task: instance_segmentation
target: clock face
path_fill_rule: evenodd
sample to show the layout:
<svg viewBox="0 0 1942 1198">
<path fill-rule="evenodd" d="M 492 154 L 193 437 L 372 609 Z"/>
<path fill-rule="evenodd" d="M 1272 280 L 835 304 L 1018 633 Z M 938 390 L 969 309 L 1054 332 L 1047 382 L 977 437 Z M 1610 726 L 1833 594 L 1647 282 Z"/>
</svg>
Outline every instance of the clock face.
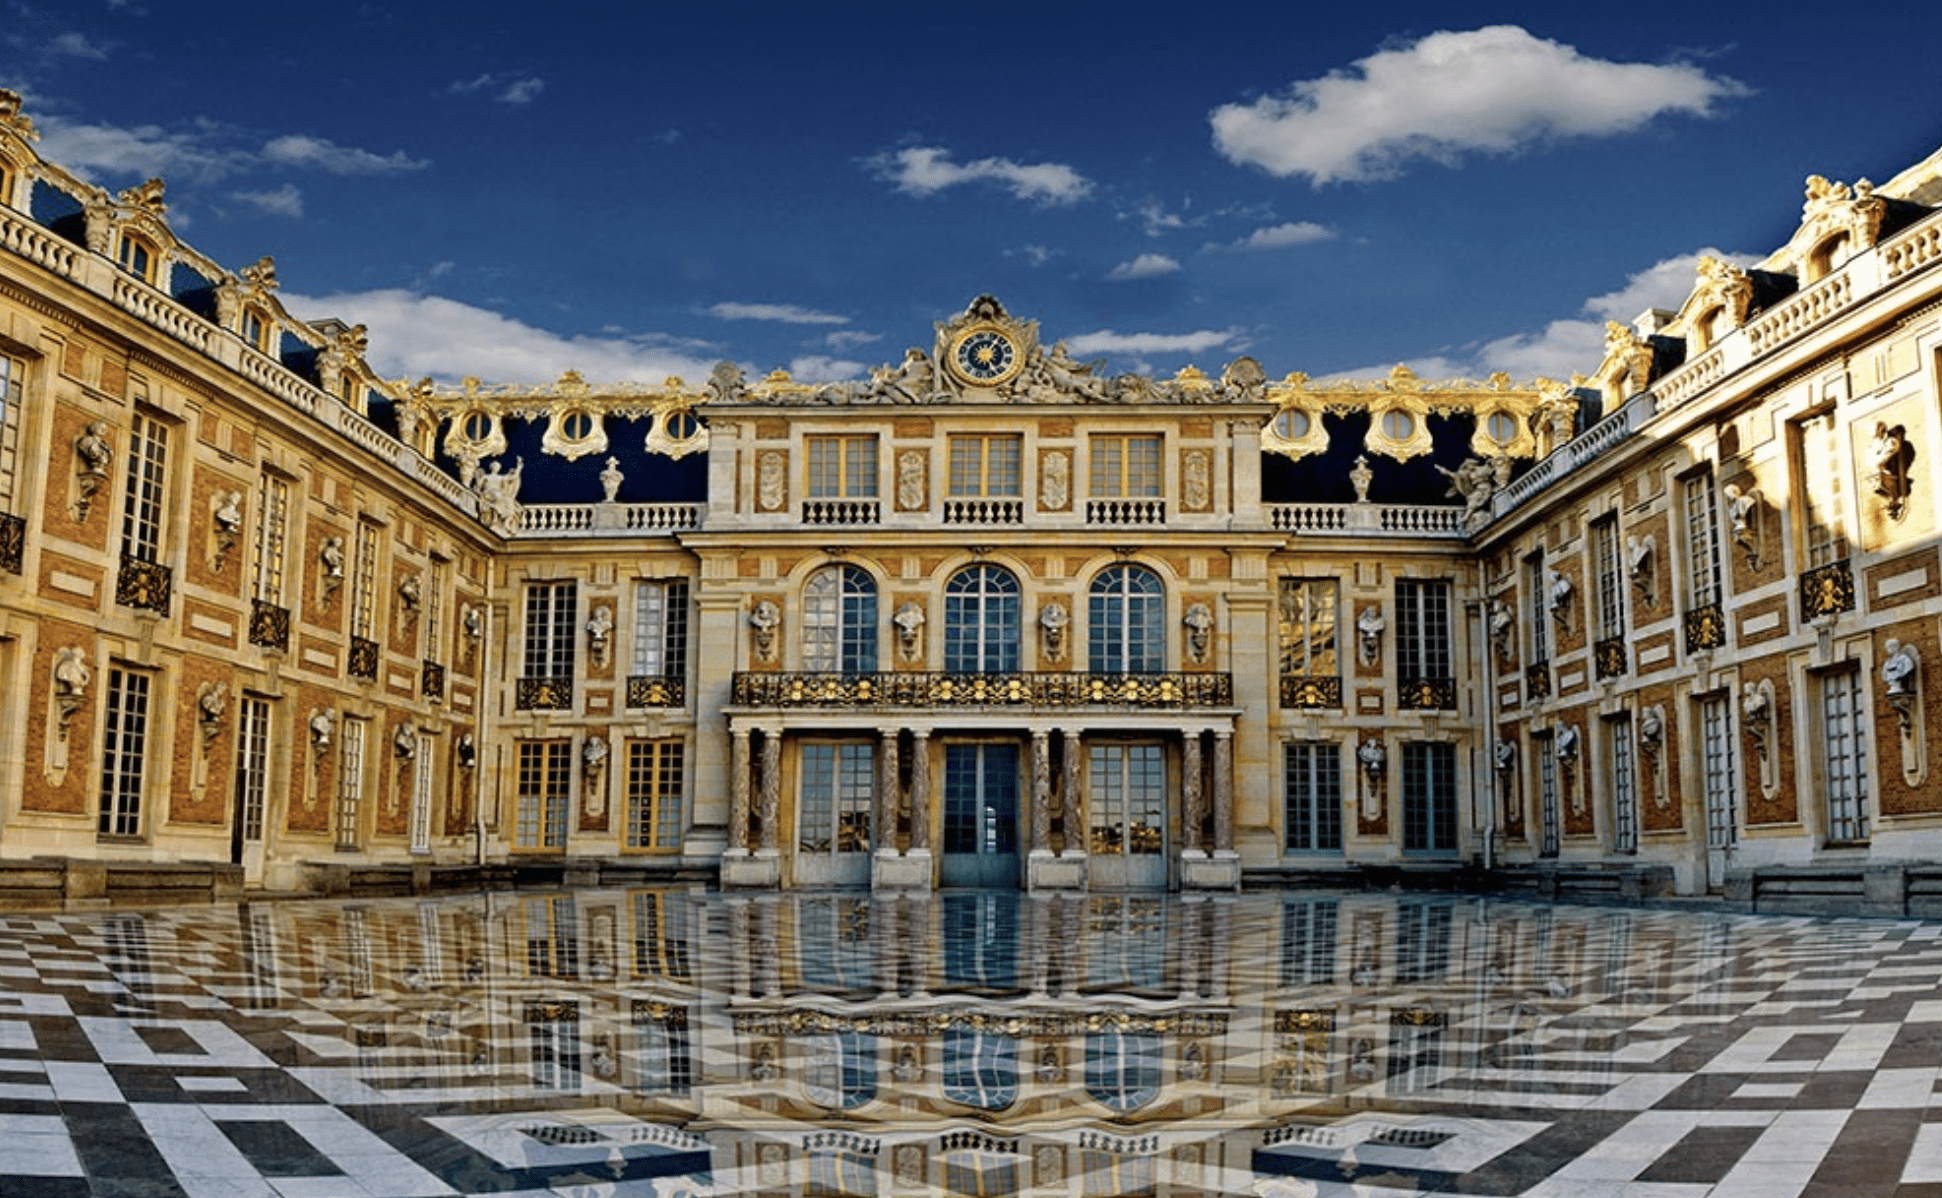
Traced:
<svg viewBox="0 0 1942 1198">
<path fill-rule="evenodd" d="M 950 354 L 950 362 L 960 376 L 972 383 L 987 386 L 995 386 L 1014 376 L 1022 365 L 1016 345 L 1008 335 L 998 329 L 980 328 L 968 332 L 957 341 Z"/>
</svg>

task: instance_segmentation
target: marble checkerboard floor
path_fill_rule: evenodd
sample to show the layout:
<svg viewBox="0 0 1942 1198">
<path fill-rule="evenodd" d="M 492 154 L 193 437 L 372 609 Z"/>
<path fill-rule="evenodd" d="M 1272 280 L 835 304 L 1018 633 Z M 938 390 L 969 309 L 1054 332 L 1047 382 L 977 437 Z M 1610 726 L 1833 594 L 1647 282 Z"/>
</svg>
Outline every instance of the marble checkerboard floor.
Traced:
<svg viewBox="0 0 1942 1198">
<path fill-rule="evenodd" d="M 0 1197 L 355 1198 L 414 1195 L 1023 1194 L 1404 1198 L 1434 1194 L 1585 1198 L 1942 1198 L 1942 924 L 1561 907 L 1396 895 L 1251 895 L 1199 903 L 1162 896 L 878 902 L 863 896 L 729 898 L 688 892 L 595 892 L 0 916 Z M 1153 1030 L 1112 1042 L 1133 1057 L 1108 1063 L 1096 1048 L 1105 1025 Z M 975 1063 L 952 1058 L 971 1026 L 997 1028 Z"/>
</svg>

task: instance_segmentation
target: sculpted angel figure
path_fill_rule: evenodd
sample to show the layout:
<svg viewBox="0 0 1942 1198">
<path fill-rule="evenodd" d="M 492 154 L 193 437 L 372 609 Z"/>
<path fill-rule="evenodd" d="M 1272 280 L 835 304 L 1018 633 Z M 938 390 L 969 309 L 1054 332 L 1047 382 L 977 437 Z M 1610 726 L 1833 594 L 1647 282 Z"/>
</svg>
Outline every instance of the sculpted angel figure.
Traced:
<svg viewBox="0 0 1942 1198">
<path fill-rule="evenodd" d="M 872 398 L 897 403 L 927 403 L 935 392 L 935 373 L 928 357 L 920 347 L 907 348 L 902 366 L 882 366 L 871 369 L 871 383 L 868 395 Z"/>
<path fill-rule="evenodd" d="M 1104 398 L 1106 382 L 1093 374 L 1093 366 L 1073 359 L 1064 340 L 1055 342 L 1050 351 L 1038 353 L 1034 373 L 1041 382 L 1055 391 L 1074 393 L 1094 399 Z"/>
<path fill-rule="evenodd" d="M 1465 519 L 1478 513 L 1488 504 L 1496 489 L 1495 472 L 1491 464 L 1479 458 L 1472 457 L 1467 459 L 1454 470 L 1439 466 L 1433 467 L 1452 481 L 1446 494 L 1462 498 L 1465 503 Z"/>
</svg>

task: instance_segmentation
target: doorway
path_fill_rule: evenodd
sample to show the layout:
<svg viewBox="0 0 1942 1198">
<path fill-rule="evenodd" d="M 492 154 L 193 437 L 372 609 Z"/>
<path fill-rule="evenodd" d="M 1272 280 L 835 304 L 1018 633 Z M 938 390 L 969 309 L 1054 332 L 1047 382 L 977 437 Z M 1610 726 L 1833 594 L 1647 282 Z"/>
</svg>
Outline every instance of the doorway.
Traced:
<svg viewBox="0 0 1942 1198">
<path fill-rule="evenodd" d="M 1001 743 L 947 744 L 945 751 L 943 848 L 940 863 L 940 883 L 951 887 L 1017 888 L 1020 874 L 1018 839 L 1018 750 L 1015 744 Z"/>
</svg>

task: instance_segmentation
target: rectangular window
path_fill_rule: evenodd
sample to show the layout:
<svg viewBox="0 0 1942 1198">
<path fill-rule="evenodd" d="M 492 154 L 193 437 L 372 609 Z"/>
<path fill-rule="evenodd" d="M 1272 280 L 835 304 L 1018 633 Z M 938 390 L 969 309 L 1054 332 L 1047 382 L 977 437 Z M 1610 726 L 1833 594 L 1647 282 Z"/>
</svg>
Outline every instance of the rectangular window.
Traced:
<svg viewBox="0 0 1942 1198">
<path fill-rule="evenodd" d="M 949 495 L 953 497 L 1016 497 L 1020 495 L 1020 468 L 1023 439 L 1016 435 L 954 435 L 949 438 Z"/>
<path fill-rule="evenodd" d="M 1632 721 L 1629 714 L 1610 719 L 1607 725 L 1611 743 L 1612 787 L 1614 810 L 1614 850 L 1620 853 L 1635 853 L 1638 847 L 1639 801 L 1636 749 Z"/>
<path fill-rule="evenodd" d="M 1537 760 L 1539 775 L 1540 821 L 1540 854 L 1546 857 L 1555 857 L 1559 851 L 1560 827 L 1559 784 L 1554 735 L 1545 733 L 1533 737 L 1532 748 Z"/>
<path fill-rule="evenodd" d="M 449 585 L 450 563 L 434 559 L 430 565 L 427 592 L 425 596 L 425 651 L 427 659 L 438 662 L 447 660 L 442 641 L 444 631 L 445 609 L 444 599 Z"/>
<path fill-rule="evenodd" d="M 1845 459 L 1839 446 L 1834 413 L 1831 409 L 1798 421 L 1796 428 L 1796 466 L 1802 530 L 1805 543 L 1807 569 L 1813 569 L 1846 559 L 1849 553 L 1845 532 L 1845 506 L 1840 465 Z"/>
<path fill-rule="evenodd" d="M 1527 603 L 1525 623 L 1528 631 L 1529 665 L 1547 663 L 1550 659 L 1547 574 L 1542 550 L 1528 556 L 1524 561 L 1525 584 Z"/>
<path fill-rule="evenodd" d="M 1163 854 L 1166 807 L 1166 779 L 1163 746 L 1156 744 L 1107 744 L 1090 746 L 1088 777 L 1092 853 L 1102 856 L 1127 855 Z"/>
<path fill-rule="evenodd" d="M 685 891 L 635 891 L 634 898 L 634 970 L 637 977 L 650 978 L 688 979 L 691 975 L 692 961 L 691 937 L 695 912 Z"/>
<path fill-rule="evenodd" d="M 154 283 L 157 261 L 155 251 L 147 242 L 131 234 L 123 232 L 118 247 L 117 260 L 123 269 L 145 282 Z"/>
<path fill-rule="evenodd" d="M 115 666 L 108 671 L 98 829 L 104 836 L 133 837 L 141 835 L 141 805 L 147 757 L 152 676 Z"/>
<path fill-rule="evenodd" d="M 1624 603 L 1624 586 L 1617 519 L 1615 514 L 1593 522 L 1590 526 L 1595 589 L 1597 640 L 1622 639 L 1626 634 Z"/>
<path fill-rule="evenodd" d="M 268 700 L 245 694 L 240 705 L 237 724 L 236 790 L 240 825 L 237 833 L 243 841 L 253 843 L 263 840 L 263 826 L 268 780 L 268 746 L 270 707 Z"/>
<path fill-rule="evenodd" d="M 1415 852 L 1455 852 L 1457 845 L 1456 753 L 1454 745 L 1440 742 L 1405 742 L 1402 746 L 1402 790 L 1404 850 Z"/>
<path fill-rule="evenodd" d="M 336 825 L 336 844 L 343 849 L 356 849 L 360 842 L 360 823 L 364 773 L 366 720 L 346 716 L 341 722 Z"/>
<path fill-rule="evenodd" d="M 1836 843 L 1856 843 L 1868 841 L 1870 835 L 1871 809 L 1867 726 L 1862 717 L 1863 701 L 1861 674 L 1857 667 L 1828 672 L 1820 677 L 1820 689 L 1828 812 L 1828 841 Z"/>
<path fill-rule="evenodd" d="M 1722 601 L 1722 586 L 1717 501 L 1711 470 L 1706 470 L 1682 480 L 1682 505 L 1687 555 L 1687 594 L 1689 610 L 1711 606 Z"/>
<path fill-rule="evenodd" d="M 284 592 L 289 488 L 286 482 L 265 470 L 259 478 L 258 519 L 252 565 L 254 597 L 263 603 L 278 607 L 284 606 Z"/>
<path fill-rule="evenodd" d="M 351 603 L 351 635 L 368 640 L 373 639 L 375 623 L 378 528 L 374 525 L 360 520 L 356 528 Z"/>
<path fill-rule="evenodd" d="M 689 615 L 689 585 L 686 579 L 639 581 L 636 590 L 632 674 L 636 676 L 685 678 Z"/>
<path fill-rule="evenodd" d="M 685 744 L 680 740 L 629 741 L 627 784 L 627 844 L 629 848 L 674 851 L 679 849 L 685 777 Z"/>
<path fill-rule="evenodd" d="M 1443 679 L 1452 677 L 1450 624 L 1450 585 L 1447 581 L 1400 579 L 1396 584 L 1397 629 L 1396 634 L 1397 672 L 1402 679 Z"/>
<path fill-rule="evenodd" d="M 1292 742 L 1285 745 L 1284 802 L 1287 852 L 1338 851 L 1342 848 L 1342 787 L 1340 746 L 1333 742 Z"/>
<path fill-rule="evenodd" d="M 169 427 L 152 418 L 137 412 L 130 427 L 122 531 L 123 556 L 154 564 L 161 560 L 161 523 L 165 507 L 165 475 Z"/>
<path fill-rule="evenodd" d="M 875 767 L 874 744 L 867 742 L 809 743 L 802 747 L 799 825 L 799 847 L 802 852 L 817 853 L 868 852 L 871 846 L 871 812 L 875 794 Z"/>
<path fill-rule="evenodd" d="M 687 1008 L 636 999 L 633 1009 L 633 1025 L 636 1032 L 637 1087 L 645 1093 L 687 1095 L 693 1083 L 693 1062 Z"/>
<path fill-rule="evenodd" d="M 1703 700 L 1700 705 L 1701 754 L 1708 847 L 1711 852 L 1721 852 L 1737 844 L 1737 800 L 1740 787 L 1737 756 L 1732 730 L 1729 697 L 1717 695 Z"/>
<path fill-rule="evenodd" d="M 844 436 L 823 435 L 806 437 L 808 456 L 808 483 L 806 493 L 809 498 L 875 498 L 878 493 L 877 439 L 873 436 Z"/>
<path fill-rule="evenodd" d="M 565 848 L 571 773 L 571 745 L 565 741 L 524 741 L 518 745 L 515 848 L 528 850 Z"/>
<path fill-rule="evenodd" d="M 1158 435 L 1094 434 L 1090 439 L 1090 496 L 1094 498 L 1141 498 L 1158 497 L 1162 492 L 1161 463 L 1161 439 Z"/>
<path fill-rule="evenodd" d="M 1340 902 L 1335 899 L 1288 898 L 1283 898 L 1279 979 L 1282 986 L 1331 985 L 1335 983 Z"/>
<path fill-rule="evenodd" d="M 538 1002 L 528 1001 L 525 1011 L 533 1085 L 540 1090 L 576 1092 L 581 1088 L 582 1062 L 577 1003 L 555 1001 Z"/>
<path fill-rule="evenodd" d="M 416 853 L 429 853 L 433 789 L 434 743 L 429 734 L 421 733 L 416 736 L 416 747 L 412 763 L 412 795 L 409 819 L 409 851 Z"/>
<path fill-rule="evenodd" d="M 574 672 L 577 595 L 577 581 L 528 584 L 526 589 L 523 678 L 571 678 Z"/>
<path fill-rule="evenodd" d="M 0 511 L 11 511 L 18 479 L 18 458 L 20 427 L 26 369 L 23 361 L 0 354 Z"/>
<path fill-rule="evenodd" d="M 1278 629 L 1283 705 L 1304 706 L 1340 706 L 1338 641 L 1339 585 L 1336 579 L 1282 578 L 1279 585 Z M 1333 685 L 1315 689 L 1315 682 L 1332 679 Z"/>
</svg>

